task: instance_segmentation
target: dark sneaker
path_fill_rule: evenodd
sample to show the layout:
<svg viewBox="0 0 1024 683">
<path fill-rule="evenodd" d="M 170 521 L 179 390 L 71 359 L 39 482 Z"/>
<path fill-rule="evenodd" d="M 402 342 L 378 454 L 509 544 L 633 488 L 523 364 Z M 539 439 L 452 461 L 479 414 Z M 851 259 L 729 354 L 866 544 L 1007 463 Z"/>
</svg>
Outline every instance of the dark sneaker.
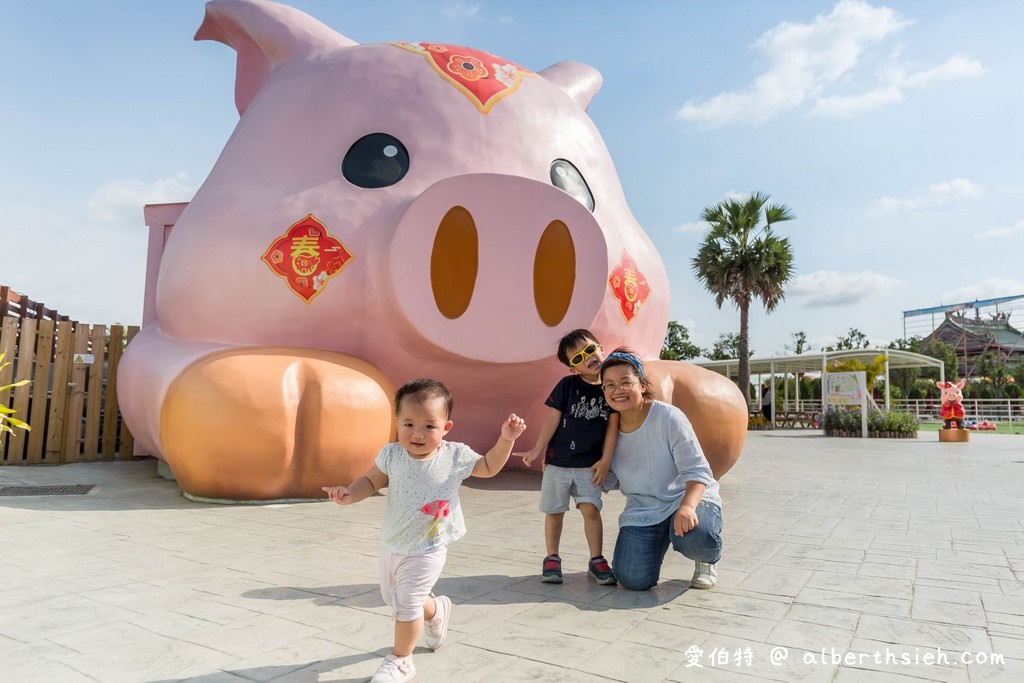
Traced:
<svg viewBox="0 0 1024 683">
<path fill-rule="evenodd" d="M 550 555 L 545 557 L 542 566 L 542 582 L 547 583 L 562 583 L 563 579 L 561 569 L 561 558 L 557 555 Z"/>
<path fill-rule="evenodd" d="M 617 583 L 616 579 L 609 564 L 603 556 L 599 556 L 590 560 L 588 573 L 599 585 L 613 585 Z"/>
</svg>

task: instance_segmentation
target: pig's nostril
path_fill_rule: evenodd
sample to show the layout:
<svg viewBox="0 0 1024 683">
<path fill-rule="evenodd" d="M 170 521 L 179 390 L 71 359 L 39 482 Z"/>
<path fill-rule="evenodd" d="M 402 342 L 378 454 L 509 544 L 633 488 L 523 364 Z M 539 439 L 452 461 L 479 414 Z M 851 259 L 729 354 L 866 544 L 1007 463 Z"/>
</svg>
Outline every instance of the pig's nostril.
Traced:
<svg viewBox="0 0 1024 683">
<path fill-rule="evenodd" d="M 554 327 L 560 323 L 566 314 L 572 299 L 576 277 L 576 256 L 574 243 L 568 227 L 562 222 L 557 220 L 550 222 L 540 239 L 535 257 L 534 270 L 534 296 L 536 309 L 543 322 L 550 327 Z"/>
<path fill-rule="evenodd" d="M 431 257 L 431 282 L 435 303 L 440 313 L 449 319 L 457 319 L 465 313 L 472 299 L 477 277 L 479 264 L 478 235 L 474 220 L 468 210 L 459 205 L 449 210 L 441 221 L 435 236 Z"/>
</svg>

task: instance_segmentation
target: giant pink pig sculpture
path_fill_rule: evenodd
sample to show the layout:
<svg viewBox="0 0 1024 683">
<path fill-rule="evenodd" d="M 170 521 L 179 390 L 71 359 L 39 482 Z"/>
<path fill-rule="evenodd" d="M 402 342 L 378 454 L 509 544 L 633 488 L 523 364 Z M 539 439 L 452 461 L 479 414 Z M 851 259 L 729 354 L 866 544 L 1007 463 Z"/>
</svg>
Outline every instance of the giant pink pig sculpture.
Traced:
<svg viewBox="0 0 1024 683">
<path fill-rule="evenodd" d="M 628 209 L 609 154 L 585 109 L 601 85 L 601 74 L 584 64 L 563 61 L 537 73 L 480 50 L 435 43 L 357 44 L 296 9 L 262 0 L 212 0 L 196 38 L 222 41 L 238 52 L 235 99 L 241 119 L 208 178 L 179 218 L 165 245 L 156 290 L 156 323 L 145 326 L 125 352 L 117 379 L 122 412 L 141 449 L 165 459 L 185 493 L 203 497 L 258 500 L 322 496 L 321 485 L 350 482 L 365 470 L 393 433 L 392 388 L 415 377 L 437 377 L 450 385 L 456 400 L 454 437 L 482 449 L 492 443 L 502 418 L 512 411 L 527 415 L 534 441 L 548 391 L 566 371 L 554 358 L 557 339 L 574 328 L 587 327 L 609 348 L 625 343 L 656 360 L 666 332 L 670 292 L 660 256 Z M 722 376 L 684 363 L 649 361 L 659 395 L 687 411 L 718 477 L 737 460 L 746 434 L 747 407 L 737 387 Z"/>
</svg>

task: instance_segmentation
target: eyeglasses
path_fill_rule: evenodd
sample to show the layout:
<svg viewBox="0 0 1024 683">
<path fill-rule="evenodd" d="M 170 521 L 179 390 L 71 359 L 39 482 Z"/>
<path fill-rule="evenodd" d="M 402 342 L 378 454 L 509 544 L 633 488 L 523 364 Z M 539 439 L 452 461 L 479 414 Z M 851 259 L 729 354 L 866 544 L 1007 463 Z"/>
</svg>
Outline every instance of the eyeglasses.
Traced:
<svg viewBox="0 0 1024 683">
<path fill-rule="evenodd" d="M 569 368 L 574 368 L 581 364 L 588 358 L 594 355 L 599 347 L 599 345 L 595 343 L 589 344 L 569 359 Z"/>
<path fill-rule="evenodd" d="M 626 380 L 617 384 L 610 382 L 603 384 L 603 390 L 607 393 L 613 393 L 617 389 L 627 392 L 631 391 L 639 384 L 634 380 Z"/>
</svg>

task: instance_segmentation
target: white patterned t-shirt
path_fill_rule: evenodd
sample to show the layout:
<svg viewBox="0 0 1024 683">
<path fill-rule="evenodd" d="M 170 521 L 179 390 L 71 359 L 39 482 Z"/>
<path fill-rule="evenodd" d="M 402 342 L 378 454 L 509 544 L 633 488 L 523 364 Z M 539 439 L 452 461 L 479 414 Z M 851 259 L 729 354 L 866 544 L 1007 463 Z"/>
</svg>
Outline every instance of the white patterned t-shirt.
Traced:
<svg viewBox="0 0 1024 683">
<path fill-rule="evenodd" d="M 381 532 L 381 544 L 391 552 L 403 555 L 420 555 L 459 539 L 467 532 L 459 498 L 459 490 L 463 481 L 470 476 L 478 459 L 482 457 L 464 444 L 443 441 L 436 452 L 427 459 L 414 459 L 398 442 L 387 444 L 378 455 L 375 464 L 388 478 L 387 506 Z"/>
</svg>

